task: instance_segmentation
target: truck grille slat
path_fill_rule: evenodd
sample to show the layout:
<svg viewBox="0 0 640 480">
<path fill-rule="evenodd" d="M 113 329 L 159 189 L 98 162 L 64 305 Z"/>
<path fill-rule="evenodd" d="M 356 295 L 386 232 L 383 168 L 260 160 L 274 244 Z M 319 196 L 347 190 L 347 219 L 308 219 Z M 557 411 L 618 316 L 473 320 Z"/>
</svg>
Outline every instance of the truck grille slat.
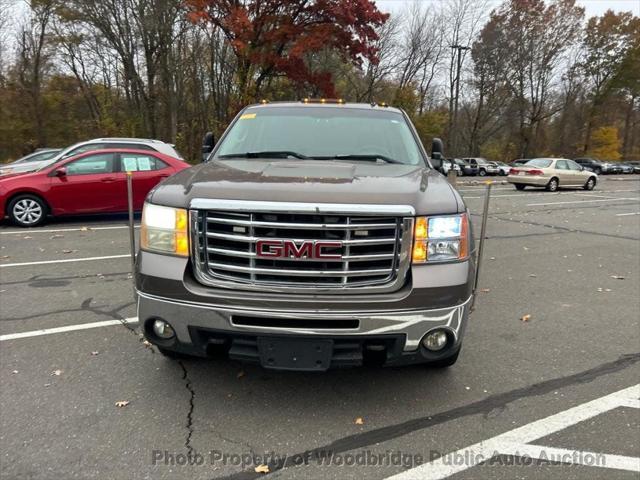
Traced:
<svg viewBox="0 0 640 480">
<path fill-rule="evenodd" d="M 399 286 L 408 268 L 413 220 L 400 215 L 390 217 L 388 212 L 376 215 L 374 205 L 371 214 L 312 213 L 307 210 L 289 213 L 278 210 L 271 212 L 258 209 L 254 212 L 226 210 L 191 210 L 192 254 L 196 278 L 203 283 L 216 286 L 281 291 L 293 291 L 352 289 L 355 293 L 375 289 L 382 291 Z M 308 248 L 315 248 L 316 244 L 321 245 L 321 255 Z M 283 252 L 283 245 L 290 249 Z"/>
</svg>

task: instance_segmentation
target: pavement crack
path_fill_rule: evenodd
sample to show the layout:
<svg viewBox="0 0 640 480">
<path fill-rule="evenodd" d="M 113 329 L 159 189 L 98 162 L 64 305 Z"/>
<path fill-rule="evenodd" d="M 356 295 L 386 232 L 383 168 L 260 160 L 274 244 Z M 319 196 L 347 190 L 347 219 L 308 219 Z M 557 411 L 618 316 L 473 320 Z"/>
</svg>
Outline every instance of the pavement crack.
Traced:
<svg viewBox="0 0 640 480">
<path fill-rule="evenodd" d="M 182 379 L 185 383 L 185 387 L 189 393 L 190 396 L 189 401 L 189 408 L 187 414 L 186 423 L 187 435 L 185 441 L 185 448 L 187 449 L 188 457 L 193 459 L 195 452 L 191 442 L 194 431 L 193 420 L 194 404 L 195 396 L 196 394 L 188 374 L 188 371 L 183 361 L 178 361 L 183 373 Z"/>
</svg>

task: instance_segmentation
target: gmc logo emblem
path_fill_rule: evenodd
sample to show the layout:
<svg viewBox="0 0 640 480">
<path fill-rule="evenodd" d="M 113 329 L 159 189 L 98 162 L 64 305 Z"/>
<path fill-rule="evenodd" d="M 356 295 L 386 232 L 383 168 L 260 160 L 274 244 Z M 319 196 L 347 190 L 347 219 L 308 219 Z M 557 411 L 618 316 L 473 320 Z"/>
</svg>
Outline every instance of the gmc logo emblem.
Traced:
<svg viewBox="0 0 640 480">
<path fill-rule="evenodd" d="M 292 240 L 260 240 L 256 242 L 256 256 L 260 258 L 288 258 L 301 259 L 334 260 L 341 260 L 343 255 L 337 254 L 327 253 L 327 249 L 342 248 L 342 242 L 332 241 L 316 241 L 310 240 L 297 243 Z"/>
</svg>

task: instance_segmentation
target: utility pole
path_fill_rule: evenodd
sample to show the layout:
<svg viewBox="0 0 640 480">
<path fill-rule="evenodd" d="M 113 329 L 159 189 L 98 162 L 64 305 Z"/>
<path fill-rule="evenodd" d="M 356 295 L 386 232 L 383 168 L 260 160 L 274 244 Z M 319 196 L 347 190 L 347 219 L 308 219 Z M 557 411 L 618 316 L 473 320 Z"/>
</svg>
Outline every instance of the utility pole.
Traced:
<svg viewBox="0 0 640 480">
<path fill-rule="evenodd" d="M 457 45 L 451 45 L 451 48 L 456 50 L 457 60 L 457 70 L 455 80 L 455 89 L 454 110 L 453 114 L 452 131 L 448 133 L 452 138 L 451 144 L 452 146 L 452 155 L 459 155 L 457 150 L 458 146 L 457 142 L 458 136 L 458 105 L 459 101 L 460 79 L 462 64 L 462 57 L 461 55 L 463 50 L 470 50 L 470 47 L 456 44 Z"/>
</svg>

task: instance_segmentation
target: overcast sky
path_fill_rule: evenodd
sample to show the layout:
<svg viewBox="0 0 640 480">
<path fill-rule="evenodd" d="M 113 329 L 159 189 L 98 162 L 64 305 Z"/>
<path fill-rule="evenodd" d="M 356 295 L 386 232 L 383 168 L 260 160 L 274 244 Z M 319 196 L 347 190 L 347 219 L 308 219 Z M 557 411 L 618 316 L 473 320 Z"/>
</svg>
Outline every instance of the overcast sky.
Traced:
<svg viewBox="0 0 640 480">
<path fill-rule="evenodd" d="M 585 14 L 587 18 L 592 16 L 601 15 L 607 10 L 611 9 L 615 11 L 631 11 L 636 15 L 640 15 L 640 0 L 577 0 L 576 3 L 584 7 L 586 11 Z M 445 0 L 376 0 L 376 3 L 382 11 L 392 12 L 401 9 L 408 3 L 415 1 L 426 4 L 436 4 Z M 489 0 L 490 8 L 494 8 L 503 2 L 500 0 Z"/>
</svg>

